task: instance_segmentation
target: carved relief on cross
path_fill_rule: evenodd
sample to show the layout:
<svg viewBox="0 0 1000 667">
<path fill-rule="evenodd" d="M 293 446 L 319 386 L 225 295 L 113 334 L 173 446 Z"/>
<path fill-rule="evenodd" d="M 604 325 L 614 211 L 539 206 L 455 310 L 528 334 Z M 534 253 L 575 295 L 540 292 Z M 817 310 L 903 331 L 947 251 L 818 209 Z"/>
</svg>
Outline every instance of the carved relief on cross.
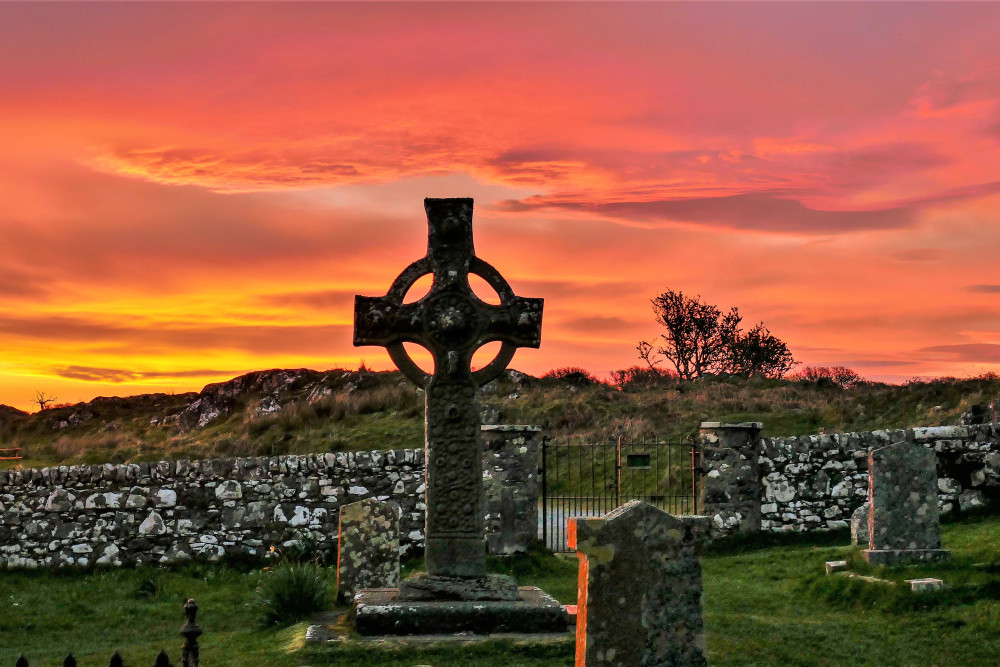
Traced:
<svg viewBox="0 0 1000 667">
<path fill-rule="evenodd" d="M 427 512 L 425 557 L 428 571 L 431 575 L 478 577 L 485 573 L 483 538 L 481 453 L 479 443 L 479 412 L 475 397 L 478 387 L 501 374 L 519 347 L 540 347 L 543 299 L 516 296 L 505 279 L 489 264 L 475 256 L 472 227 L 473 200 L 469 198 L 425 199 L 429 230 L 428 254 L 403 270 L 383 297 L 356 296 L 354 345 L 383 345 L 400 371 L 425 391 L 426 502 Z M 414 342 L 428 349 L 434 360 L 434 375 L 422 371 L 407 354 L 403 342 Z M 471 370 L 472 356 L 479 347 L 494 340 L 502 343 L 498 356 L 481 370 Z M 496 291 L 500 305 L 487 304 L 476 296 L 469 283 L 469 274 L 478 275 Z M 417 302 L 403 303 L 406 293 L 423 275 L 433 275 L 431 290 Z"/>
</svg>

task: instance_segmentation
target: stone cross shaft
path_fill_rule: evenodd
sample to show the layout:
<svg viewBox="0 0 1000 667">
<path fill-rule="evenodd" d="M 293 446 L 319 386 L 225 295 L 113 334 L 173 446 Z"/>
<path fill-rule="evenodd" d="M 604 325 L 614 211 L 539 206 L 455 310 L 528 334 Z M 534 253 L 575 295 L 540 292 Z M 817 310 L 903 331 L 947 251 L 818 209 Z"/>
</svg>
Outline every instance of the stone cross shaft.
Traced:
<svg viewBox="0 0 1000 667">
<path fill-rule="evenodd" d="M 540 347 L 543 299 L 517 297 L 499 272 L 474 254 L 472 224 L 472 198 L 424 199 L 429 229 L 428 253 L 410 265 L 395 280 L 384 297 L 356 296 L 354 346 L 383 345 L 400 371 L 425 391 L 426 512 L 425 559 L 429 575 L 477 577 L 485 576 L 484 536 L 482 510 L 482 465 L 479 440 L 480 420 L 476 394 L 478 387 L 499 375 L 511 360 L 517 347 Z M 419 368 L 404 349 L 403 342 L 418 343 L 432 354 L 435 372 L 431 376 Z M 494 340 L 502 342 L 497 358 L 478 371 L 471 370 L 472 356 L 479 347 Z M 499 295 L 500 305 L 490 305 L 476 296 L 469 285 L 469 274 L 479 275 Z M 406 293 L 420 277 L 430 274 L 434 277 L 430 291 L 416 302 L 404 303 Z"/>
</svg>

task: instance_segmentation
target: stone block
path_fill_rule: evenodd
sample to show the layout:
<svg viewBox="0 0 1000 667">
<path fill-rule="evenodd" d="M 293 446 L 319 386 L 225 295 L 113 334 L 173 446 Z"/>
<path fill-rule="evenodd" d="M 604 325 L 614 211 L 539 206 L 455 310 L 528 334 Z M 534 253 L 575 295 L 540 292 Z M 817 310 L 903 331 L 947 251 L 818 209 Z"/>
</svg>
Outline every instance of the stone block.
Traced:
<svg viewBox="0 0 1000 667">
<path fill-rule="evenodd" d="M 569 520 L 569 545 L 577 550 L 580 564 L 579 579 L 577 631 L 577 667 L 607 663 L 626 665 L 706 665 L 701 593 L 702 589 L 700 556 L 711 526 L 710 517 L 674 517 L 645 502 L 632 501 L 601 518 L 573 518 Z"/>
<path fill-rule="evenodd" d="M 339 519 L 337 596 L 340 601 L 350 601 L 358 591 L 364 588 L 390 588 L 396 585 L 399 579 L 399 536 L 400 508 L 395 503 L 381 502 L 373 498 L 341 506 Z"/>
<path fill-rule="evenodd" d="M 830 575 L 836 572 L 845 571 L 847 570 L 847 561 L 842 560 L 840 561 L 829 561 L 825 563 L 825 570 L 827 575 Z"/>
<path fill-rule="evenodd" d="M 910 584 L 912 592 L 924 592 L 944 589 L 944 583 L 942 580 L 933 578 L 924 578 L 920 579 L 905 580 Z"/>
<path fill-rule="evenodd" d="M 518 589 L 516 581 L 513 577 L 496 574 L 488 574 L 482 577 L 470 578 L 461 578 L 430 575 L 426 573 L 419 573 L 409 577 L 400 583 L 398 597 L 400 601 L 437 600 L 474 601 L 486 600 L 503 601 L 515 601 L 518 597 Z"/>
</svg>

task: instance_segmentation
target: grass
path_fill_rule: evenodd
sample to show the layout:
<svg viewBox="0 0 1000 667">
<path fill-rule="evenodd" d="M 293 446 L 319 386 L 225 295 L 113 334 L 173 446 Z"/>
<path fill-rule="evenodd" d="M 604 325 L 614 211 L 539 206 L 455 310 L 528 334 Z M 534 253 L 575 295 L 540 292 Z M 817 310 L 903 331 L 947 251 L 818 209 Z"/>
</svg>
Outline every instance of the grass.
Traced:
<svg viewBox="0 0 1000 667">
<path fill-rule="evenodd" d="M 127 664 L 148 664 L 162 646 L 177 655 L 184 598 L 197 597 L 205 633 L 201 643 L 203 664 L 281 667 L 349 664 L 452 667 L 482 665 L 569 666 L 574 662 L 572 641 L 538 646 L 499 641 L 463 646 L 387 646 L 350 642 L 324 647 L 303 644 L 306 622 L 282 628 L 265 628 L 253 594 L 262 576 L 260 570 L 191 563 L 173 570 L 143 569 L 88 572 L 5 572 L 0 579 L 0 664 L 12 664 L 23 649 L 35 665 L 56 665 L 71 650 L 83 666 L 104 665 L 113 649 L 121 649 Z M 824 561 L 850 557 L 844 534 L 826 535 L 779 535 L 723 540 L 714 545 L 704 559 L 705 618 L 710 665 L 994 665 L 1000 652 L 1000 601 L 985 588 L 973 595 L 943 595 L 933 604 L 889 604 L 895 587 L 857 582 L 860 592 L 831 595 L 815 588 L 816 582 L 840 580 L 822 575 Z M 1000 557 L 1000 516 L 978 516 L 942 526 L 944 546 L 956 554 L 953 564 L 881 571 L 891 577 L 909 578 L 932 572 L 951 584 L 973 583 L 984 586 L 1000 577 L 995 567 Z M 489 569 L 516 575 L 522 585 L 539 585 L 564 602 L 575 601 L 576 562 L 536 550 L 510 559 L 489 559 Z M 407 563 L 408 572 L 419 567 L 419 560 Z"/>
</svg>

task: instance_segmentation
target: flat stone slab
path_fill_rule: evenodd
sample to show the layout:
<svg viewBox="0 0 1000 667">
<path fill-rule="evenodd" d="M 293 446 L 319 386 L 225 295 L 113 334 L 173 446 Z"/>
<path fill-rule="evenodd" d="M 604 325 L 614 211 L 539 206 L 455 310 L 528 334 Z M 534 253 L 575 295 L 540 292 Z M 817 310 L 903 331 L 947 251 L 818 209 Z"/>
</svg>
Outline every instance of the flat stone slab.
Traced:
<svg viewBox="0 0 1000 667">
<path fill-rule="evenodd" d="M 932 578 L 924 578 L 920 579 L 905 580 L 910 584 L 912 592 L 922 592 L 940 590 L 944 588 L 944 584 L 943 580 Z"/>
<path fill-rule="evenodd" d="M 863 575 L 848 571 L 842 571 L 835 574 L 849 578 L 856 579 L 870 583 L 886 585 L 895 585 L 895 582 L 888 580 L 879 578 L 872 576 Z"/>
<path fill-rule="evenodd" d="M 877 566 L 882 565 L 888 566 L 918 562 L 941 562 L 950 560 L 952 551 L 941 549 L 869 549 L 861 552 L 866 561 L 871 565 Z"/>
<path fill-rule="evenodd" d="M 533 633 L 498 632 L 487 635 L 481 634 L 473 634 L 468 632 L 432 635 L 375 635 L 357 636 L 347 640 L 336 637 L 332 638 L 328 643 L 349 643 L 408 646 L 410 645 L 431 646 L 443 644 L 473 644 L 487 641 L 506 640 L 514 642 L 537 644 L 541 645 L 575 641 L 575 630 L 565 632 Z"/>
<path fill-rule="evenodd" d="M 426 573 L 417 573 L 400 582 L 398 590 L 398 600 L 406 601 L 517 601 L 519 596 L 518 588 L 515 578 L 506 575 L 490 574 L 475 578 L 459 578 L 430 575 Z"/>
<path fill-rule="evenodd" d="M 472 633 L 480 635 L 491 635 L 499 633 L 565 633 L 569 617 L 562 605 L 552 597 L 536 587 L 519 587 L 517 601 L 470 601 L 466 600 L 434 601 L 399 601 L 397 589 L 371 589 L 359 591 L 355 599 L 355 628 L 360 635 L 445 635 L 459 633 Z"/>
<path fill-rule="evenodd" d="M 831 561 L 825 562 L 825 569 L 827 575 L 842 571 L 847 570 L 847 561 L 842 560 L 840 561 Z"/>
</svg>

